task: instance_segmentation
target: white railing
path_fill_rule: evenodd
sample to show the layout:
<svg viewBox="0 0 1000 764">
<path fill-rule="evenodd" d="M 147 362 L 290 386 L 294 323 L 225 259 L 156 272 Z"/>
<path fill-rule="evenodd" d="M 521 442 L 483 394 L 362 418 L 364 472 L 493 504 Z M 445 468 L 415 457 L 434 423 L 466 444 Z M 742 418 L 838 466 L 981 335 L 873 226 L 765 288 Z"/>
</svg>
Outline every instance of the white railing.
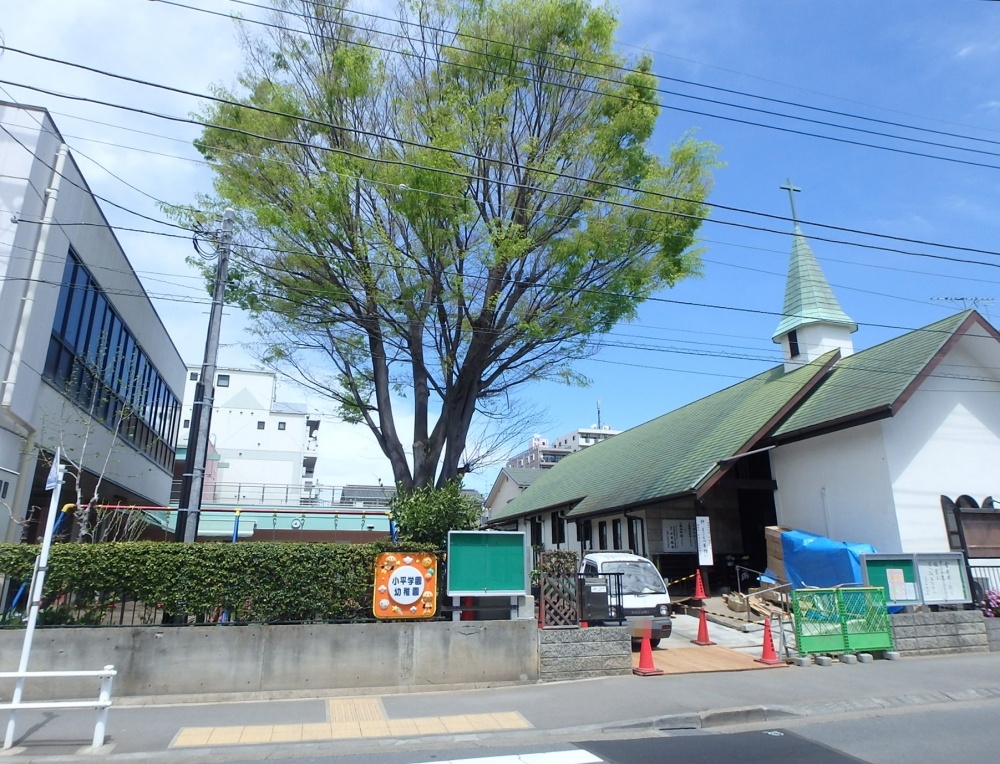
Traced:
<svg viewBox="0 0 1000 764">
<path fill-rule="evenodd" d="M 102 679 L 98 700 L 46 701 L 23 701 L 18 698 L 6 703 L 0 703 L 0 709 L 11 710 L 3 748 L 8 751 L 13 745 L 17 711 L 21 709 L 36 710 L 52 710 L 93 708 L 97 710 L 92 746 L 97 749 L 105 743 L 108 711 L 112 704 L 111 697 L 112 680 L 117 673 L 113 665 L 107 665 L 103 670 L 93 671 L 30 671 L 0 672 L 0 679 L 15 679 L 22 683 L 25 679 L 38 678 L 72 678 L 93 677 Z"/>
<path fill-rule="evenodd" d="M 394 492 L 390 489 L 379 490 L 374 488 L 364 487 L 369 490 L 355 491 L 341 486 L 223 482 L 205 482 L 202 493 L 202 505 L 221 504 L 239 506 L 331 506 L 358 507 L 386 507 Z M 180 497 L 180 481 L 175 481 L 171 493 L 171 503 L 176 504 Z"/>
</svg>

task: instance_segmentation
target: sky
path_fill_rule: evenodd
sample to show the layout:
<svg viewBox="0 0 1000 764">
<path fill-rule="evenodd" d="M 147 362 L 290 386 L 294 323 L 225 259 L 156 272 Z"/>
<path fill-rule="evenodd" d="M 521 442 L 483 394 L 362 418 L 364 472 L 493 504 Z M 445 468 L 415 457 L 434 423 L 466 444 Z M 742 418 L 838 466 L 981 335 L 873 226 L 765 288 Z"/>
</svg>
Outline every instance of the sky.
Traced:
<svg viewBox="0 0 1000 764">
<path fill-rule="evenodd" d="M 520 393 L 547 413 L 534 430 L 525 432 L 520 447 L 536 432 L 551 439 L 598 422 L 625 430 L 780 363 L 779 347 L 770 340 L 780 318 L 791 240 L 789 195 L 779 187 L 792 179 L 800 224 L 845 311 L 860 326 L 853 343 L 858 351 L 971 306 L 1000 321 L 1000 182 L 1000 3 L 961 0 L 621 0 L 618 50 L 628 58 L 649 52 L 660 81 L 663 108 L 651 148 L 662 155 L 687 130 L 718 145 L 724 166 L 716 172 L 709 219 L 702 227 L 703 273 L 655 296 L 642 307 L 636 321 L 615 328 L 598 354 L 576 366 L 592 383 L 584 388 L 537 382 Z M 201 364 L 209 301 L 201 279 L 184 260 L 193 250 L 189 240 L 162 235 L 177 231 L 125 210 L 164 220 L 157 202 L 184 204 L 210 189 L 211 175 L 191 145 L 197 127 L 43 92 L 109 101 L 146 112 L 184 117 L 199 108 L 198 98 L 119 80 L 11 51 L 15 49 L 198 93 L 234 80 L 242 62 L 229 13 L 261 18 L 261 10 L 230 0 L 177 0 L 185 6 L 148 0 L 39 0 L 20 4 L 6 0 L 0 28 L 7 49 L 0 58 L 0 99 L 46 107 L 56 122 L 107 216 L 186 363 Z M 330 420 L 323 422 L 317 477 L 326 484 L 391 482 L 391 470 L 367 430 Z M 247 321 L 237 310 L 226 310 L 219 365 L 249 366 Z M 326 410 L 325 400 L 285 384 L 278 397 Z M 465 485 L 488 493 L 499 467 L 468 475 Z M 359 9 L 385 14 L 390 3 L 360 2 Z"/>
</svg>

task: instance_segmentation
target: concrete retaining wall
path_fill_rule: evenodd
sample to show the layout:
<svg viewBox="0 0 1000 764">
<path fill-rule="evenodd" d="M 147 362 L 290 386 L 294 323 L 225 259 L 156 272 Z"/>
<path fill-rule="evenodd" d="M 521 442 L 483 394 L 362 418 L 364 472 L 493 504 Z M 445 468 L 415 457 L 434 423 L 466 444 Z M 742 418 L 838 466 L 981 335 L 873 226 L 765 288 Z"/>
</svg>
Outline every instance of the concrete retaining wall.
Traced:
<svg viewBox="0 0 1000 764">
<path fill-rule="evenodd" d="M 984 622 L 986 630 L 988 643 L 990 651 L 1000 651 L 1000 618 L 984 618 Z"/>
<path fill-rule="evenodd" d="M 539 680 L 539 633 L 535 621 L 487 621 L 483 622 L 457 622 L 188 627 L 176 628 L 53 628 L 36 630 L 29 670 L 91 670 L 113 664 L 119 672 L 114 684 L 114 697 L 143 696 L 226 695 L 236 693 L 299 694 L 324 690 L 359 690 L 411 687 L 428 689 L 436 685 L 501 684 Z M 28 680 L 25 697 L 39 699 L 97 697 L 98 680 Z M 18 665 L 24 631 L 4 631 L 0 633 L 0 665 L 11 671 Z M 13 682 L 0 682 L 0 694 L 9 697 Z M 580 633 L 617 630 L 591 629 Z"/>
<path fill-rule="evenodd" d="M 631 673 L 632 665 L 631 638 L 626 627 L 592 627 L 583 629 L 555 629 L 538 631 L 539 677 L 542 682 L 626 674 Z"/>
<path fill-rule="evenodd" d="M 968 652 L 981 652 L 990 650 L 984 615 L 978 610 L 910 613 L 890 615 L 896 650 L 904 654 L 918 654 L 923 655 Z"/>
</svg>

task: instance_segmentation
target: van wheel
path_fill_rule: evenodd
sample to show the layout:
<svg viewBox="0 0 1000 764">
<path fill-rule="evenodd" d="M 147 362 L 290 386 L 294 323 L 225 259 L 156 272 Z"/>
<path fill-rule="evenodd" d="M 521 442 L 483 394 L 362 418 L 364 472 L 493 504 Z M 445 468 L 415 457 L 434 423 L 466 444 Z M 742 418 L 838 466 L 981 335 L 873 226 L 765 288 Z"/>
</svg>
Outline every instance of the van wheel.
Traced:
<svg viewBox="0 0 1000 764">
<path fill-rule="evenodd" d="M 659 645 L 661 640 L 658 638 L 654 638 L 656 639 L 651 638 L 650 640 L 650 644 L 651 648 L 655 648 Z"/>
</svg>

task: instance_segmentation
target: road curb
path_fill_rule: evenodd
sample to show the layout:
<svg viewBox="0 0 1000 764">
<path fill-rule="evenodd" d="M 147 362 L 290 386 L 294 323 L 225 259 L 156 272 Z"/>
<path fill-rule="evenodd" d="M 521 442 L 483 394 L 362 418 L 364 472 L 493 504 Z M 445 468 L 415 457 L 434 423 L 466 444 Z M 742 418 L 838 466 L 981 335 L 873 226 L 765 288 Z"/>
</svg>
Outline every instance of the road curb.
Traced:
<svg viewBox="0 0 1000 764">
<path fill-rule="evenodd" d="M 654 730 L 661 731 L 703 729 L 732 725 L 760 723 L 802 716 L 802 714 L 784 707 L 754 706 L 739 707 L 673 714 L 603 727 L 604 731 L 619 730 Z"/>
</svg>

